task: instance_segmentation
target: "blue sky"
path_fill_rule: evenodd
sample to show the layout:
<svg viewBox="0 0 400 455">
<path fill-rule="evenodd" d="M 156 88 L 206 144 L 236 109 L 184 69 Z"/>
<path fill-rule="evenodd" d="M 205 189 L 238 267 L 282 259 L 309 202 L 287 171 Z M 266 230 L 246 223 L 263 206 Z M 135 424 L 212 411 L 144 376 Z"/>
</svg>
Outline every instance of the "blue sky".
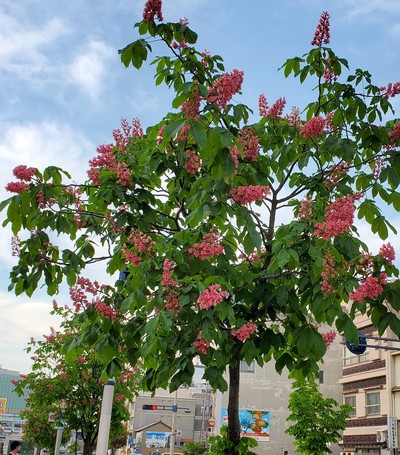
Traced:
<svg viewBox="0 0 400 455">
<path fill-rule="evenodd" d="M 170 108 L 172 93 L 154 86 L 152 69 L 146 66 L 139 72 L 133 68 L 127 70 L 120 62 L 117 50 L 138 38 L 132 25 L 139 20 L 146 0 L 19 0 L 2 0 L 0 7 L 0 106 L 0 174 L 1 178 L 0 199 L 10 196 L 4 190 L 5 184 L 12 180 L 12 169 L 20 163 L 41 168 L 50 164 L 60 165 L 72 173 L 76 180 L 84 179 L 88 160 L 93 156 L 98 145 L 111 142 L 113 129 L 119 127 L 120 117 L 139 117 L 144 127 L 159 121 Z M 371 71 L 377 86 L 400 80 L 398 53 L 400 38 L 400 2 L 396 0 L 251 0 L 245 2 L 236 0 L 163 0 L 164 21 L 175 21 L 187 16 L 191 26 L 199 35 L 198 48 L 224 57 L 227 70 L 238 69 L 245 72 L 242 101 L 253 107 L 256 113 L 259 93 L 265 93 L 269 101 L 285 95 L 289 109 L 294 105 L 302 108 L 311 96 L 311 86 L 302 86 L 292 79 L 286 80 L 278 69 L 287 58 L 307 52 L 321 12 L 327 9 L 331 16 L 331 46 L 339 56 L 348 59 L 353 70 L 359 67 Z M 58 321 L 50 321 L 51 299 L 42 294 L 32 299 L 16 298 L 7 291 L 9 269 L 12 265 L 9 230 L 2 229 L 0 237 L 0 305 L 2 328 L 0 347 L 0 363 L 5 368 L 27 372 L 30 364 L 29 356 L 23 352 L 30 337 L 39 337 Z M 66 304 L 68 300 L 64 294 L 59 299 Z"/>
</svg>

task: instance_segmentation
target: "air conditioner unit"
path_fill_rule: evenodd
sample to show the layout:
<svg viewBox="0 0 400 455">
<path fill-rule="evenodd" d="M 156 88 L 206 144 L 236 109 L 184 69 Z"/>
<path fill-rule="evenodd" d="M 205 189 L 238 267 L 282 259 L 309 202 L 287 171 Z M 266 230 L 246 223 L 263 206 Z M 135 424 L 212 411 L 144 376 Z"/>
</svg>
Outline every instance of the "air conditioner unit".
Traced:
<svg viewBox="0 0 400 455">
<path fill-rule="evenodd" d="M 377 431 L 377 435 L 376 440 L 378 443 L 385 443 L 387 441 L 388 435 L 388 431 L 386 430 L 379 430 L 381 431 Z"/>
</svg>

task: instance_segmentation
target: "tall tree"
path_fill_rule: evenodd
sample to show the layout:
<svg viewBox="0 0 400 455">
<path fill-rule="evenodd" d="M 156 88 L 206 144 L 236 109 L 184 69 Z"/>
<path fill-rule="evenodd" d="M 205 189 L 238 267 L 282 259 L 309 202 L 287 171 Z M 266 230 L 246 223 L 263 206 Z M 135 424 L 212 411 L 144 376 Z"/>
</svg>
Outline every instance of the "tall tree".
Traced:
<svg viewBox="0 0 400 455">
<path fill-rule="evenodd" d="M 69 358 L 64 352 L 64 346 L 73 343 L 80 329 L 75 323 L 73 310 L 59 307 L 55 304 L 53 312 L 63 316 L 62 331 L 53 330 L 44 340 L 37 341 L 31 338 L 27 351 L 32 353 L 33 364 L 30 373 L 15 382 L 17 393 L 30 392 L 26 401 L 26 408 L 20 415 L 25 419 L 24 432 L 24 440 L 39 447 L 53 448 L 56 436 L 56 427 L 62 425 L 65 429 L 63 436 L 64 443 L 68 442 L 72 430 L 79 431 L 82 436 L 85 455 L 92 455 L 97 440 L 104 385 L 104 372 L 106 365 L 103 358 L 93 349 L 80 349 L 79 355 Z M 126 405 L 126 400 L 131 400 L 138 388 L 139 369 L 129 367 L 116 378 L 110 432 L 110 440 L 116 440 L 126 434 L 125 424 L 131 417 Z M 123 363 L 122 349 L 117 358 Z M 55 417 L 49 419 L 50 414 Z"/>
<path fill-rule="evenodd" d="M 18 180 L 6 186 L 17 194 L 0 204 L 15 235 L 21 234 L 18 264 L 12 269 L 10 290 L 31 295 L 43 281 L 50 295 L 55 294 L 64 280 L 73 286 L 87 265 L 102 260 L 115 285 L 106 287 L 96 303 L 88 306 L 81 317 L 81 331 L 70 351 L 86 339 L 107 363 L 109 375 L 118 367 L 118 347 L 123 344 L 133 366 L 142 358 L 146 369 L 143 384 L 148 390 L 170 386 L 172 390 L 190 381 L 194 371 L 193 358 L 199 355 L 205 367 L 205 377 L 215 389 L 226 390 L 225 369 L 229 371 L 228 437 L 232 444 L 231 454 L 236 454 L 239 441 L 238 396 L 241 360 L 262 364 L 273 360 L 278 372 L 285 368 L 302 377 L 315 370 L 326 349 L 318 328 L 321 323 L 332 324 L 352 342 L 357 341 L 357 330 L 352 319 L 356 310 L 369 315 L 381 334 L 389 326 L 400 335 L 400 325 L 396 313 L 400 308 L 400 283 L 390 279 L 398 276 L 391 243 L 383 244 L 378 254 L 373 255 L 359 236 L 353 220 L 356 215 L 385 241 L 389 230 L 396 231 L 385 216 L 400 209 L 399 120 L 389 117 L 393 112 L 389 99 L 400 92 L 400 82 L 381 88 L 373 84 L 369 72 L 358 69 L 350 73 L 347 61 L 336 55 L 329 45 L 329 13 L 323 12 L 309 52 L 286 61 L 282 67 L 284 75 L 315 82 L 315 99 L 302 110 L 294 109 L 284 116 L 285 97 L 270 104 L 262 93 L 259 99 L 259 120 L 255 120 L 248 106 L 237 102 L 244 76 L 237 68 L 226 73 L 221 56 L 195 50 L 196 36 L 186 21 L 163 23 L 161 0 L 147 0 L 142 21 L 135 25 L 141 37 L 120 51 L 123 64 L 140 68 L 154 47 L 159 56 L 154 61 L 156 86 L 165 83 L 175 94 L 171 112 L 144 133 L 138 120 L 122 121 L 122 129 L 113 131 L 114 143 L 101 146 L 89 163 L 87 183 L 71 184 L 68 172 L 51 166 L 42 171 L 21 166 L 13 171 Z M 353 301 L 349 312 L 343 309 L 343 303 Z M 64 238 L 72 242 L 65 248 Z"/>
</svg>

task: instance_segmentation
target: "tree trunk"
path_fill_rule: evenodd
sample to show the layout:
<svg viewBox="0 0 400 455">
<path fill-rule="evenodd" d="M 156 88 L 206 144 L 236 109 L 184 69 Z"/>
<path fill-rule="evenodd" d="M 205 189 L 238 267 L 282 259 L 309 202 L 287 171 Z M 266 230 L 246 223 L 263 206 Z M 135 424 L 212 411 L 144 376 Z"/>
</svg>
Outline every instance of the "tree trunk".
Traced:
<svg viewBox="0 0 400 455">
<path fill-rule="evenodd" d="M 84 439 L 83 455 L 92 455 L 93 449 L 94 451 L 94 446 L 90 437 Z"/>
<path fill-rule="evenodd" d="M 239 396 L 240 374 L 240 360 L 239 355 L 236 355 L 234 364 L 229 365 L 229 387 L 228 410 L 228 440 L 233 443 L 233 449 L 226 455 L 238 455 L 237 449 L 240 441 L 240 432 L 239 409 Z"/>
</svg>

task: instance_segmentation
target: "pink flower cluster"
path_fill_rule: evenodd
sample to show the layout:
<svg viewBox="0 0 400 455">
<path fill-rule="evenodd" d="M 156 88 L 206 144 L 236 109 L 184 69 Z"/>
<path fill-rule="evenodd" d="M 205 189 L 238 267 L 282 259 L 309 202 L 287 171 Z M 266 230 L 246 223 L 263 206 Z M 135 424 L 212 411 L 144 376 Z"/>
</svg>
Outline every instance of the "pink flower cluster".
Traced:
<svg viewBox="0 0 400 455">
<path fill-rule="evenodd" d="M 198 334 L 197 339 L 194 343 L 194 346 L 196 346 L 201 354 L 206 354 L 208 349 L 210 345 L 210 343 L 202 338 L 202 335 L 201 330 Z"/>
<path fill-rule="evenodd" d="M 323 270 L 321 276 L 322 276 L 321 289 L 325 296 L 336 293 L 336 289 L 334 289 L 332 284 L 329 281 L 337 276 L 338 272 L 337 273 L 335 261 L 333 255 L 331 251 L 327 251 L 323 259 Z"/>
<path fill-rule="evenodd" d="M 270 108 L 265 95 L 266 94 L 260 94 L 258 102 L 259 106 L 259 113 L 260 117 L 264 117 L 272 119 L 280 119 L 282 115 L 284 108 L 286 104 L 286 98 L 279 98 Z"/>
<path fill-rule="evenodd" d="M 379 157 L 375 160 L 374 165 L 372 172 L 375 182 L 378 181 L 379 176 L 381 173 L 387 166 L 388 165 L 386 161 L 382 158 Z"/>
<path fill-rule="evenodd" d="M 325 333 L 321 333 L 321 335 L 324 341 L 326 348 L 327 349 L 328 349 L 334 340 L 336 336 L 336 331 L 332 330 L 329 331 Z"/>
<path fill-rule="evenodd" d="M 284 117 L 288 120 L 290 126 L 291 126 L 299 130 L 302 128 L 302 122 L 300 116 L 300 109 L 296 107 L 292 107 L 290 114 L 288 114 Z"/>
<path fill-rule="evenodd" d="M 162 8 L 162 0 L 147 0 L 147 1 L 144 8 L 143 14 L 143 18 L 148 22 L 154 22 L 154 18 L 157 17 L 159 21 L 163 21 Z"/>
<path fill-rule="evenodd" d="M 20 244 L 21 240 L 20 240 L 19 236 L 12 236 L 11 239 L 11 244 L 12 256 L 19 256 L 21 252 L 21 248 Z"/>
<path fill-rule="evenodd" d="M 336 236 L 346 231 L 353 225 L 355 208 L 354 203 L 355 199 L 355 195 L 349 195 L 339 198 L 325 208 L 325 221 L 322 223 L 316 223 L 315 226 L 316 227 L 315 234 L 316 237 L 321 237 L 326 240 Z"/>
<path fill-rule="evenodd" d="M 176 315 L 178 314 L 179 305 L 179 301 L 178 299 L 179 295 L 177 291 L 173 290 L 171 290 L 168 294 L 165 299 L 165 309 Z"/>
<path fill-rule="evenodd" d="M 85 308 L 91 305 L 93 298 L 90 302 L 87 294 L 92 294 L 93 297 L 97 296 L 100 290 L 100 284 L 96 281 L 92 282 L 89 278 L 79 277 L 77 280 L 76 284 L 70 287 L 69 290 L 70 297 L 73 302 L 76 313 L 80 311 L 82 307 Z"/>
<path fill-rule="evenodd" d="M 395 82 L 397 83 L 390 83 L 386 86 L 388 87 L 381 87 L 380 90 L 383 96 L 386 98 L 394 97 L 400 93 L 400 82 Z"/>
<path fill-rule="evenodd" d="M 243 261 L 245 260 L 251 263 L 254 263 L 260 260 L 261 259 L 260 255 L 262 255 L 266 253 L 265 247 L 261 247 L 260 252 L 259 251 L 255 249 L 253 252 L 248 255 L 247 255 L 243 253 L 239 254 L 238 259 L 242 260 Z"/>
<path fill-rule="evenodd" d="M 233 188 L 230 190 L 230 194 L 233 200 L 241 205 L 248 204 L 257 201 L 261 201 L 265 199 L 269 196 L 270 192 L 270 187 L 266 186 L 262 186 L 256 185 L 258 186 L 249 185 L 251 186 L 239 186 L 237 189 Z"/>
<path fill-rule="evenodd" d="M 145 253 L 150 252 L 155 244 L 151 237 L 144 233 L 134 230 L 132 230 L 128 238 L 129 242 L 134 244 L 134 248 L 129 249 L 127 245 L 124 243 L 121 249 L 124 255 L 126 260 L 136 266 L 143 259 L 136 253 Z"/>
<path fill-rule="evenodd" d="M 332 83 L 332 82 L 337 80 L 337 75 L 335 72 L 331 72 L 328 66 L 325 66 L 324 75 L 324 79 L 325 83 Z M 330 58 L 328 58 L 327 61 L 330 62 Z"/>
<path fill-rule="evenodd" d="M 216 227 L 213 227 L 210 232 L 204 235 L 202 241 L 194 244 L 193 247 L 189 248 L 189 252 L 201 260 L 211 259 L 219 255 L 224 253 L 224 249 L 220 242 L 221 242 L 220 233 Z"/>
<path fill-rule="evenodd" d="M 312 41 L 311 40 L 311 45 L 319 47 L 323 44 L 329 44 L 330 40 L 330 21 L 329 23 L 330 16 L 328 12 L 324 11 L 321 15 L 319 22 Z"/>
<path fill-rule="evenodd" d="M 115 309 L 109 305 L 106 304 L 102 301 L 98 299 L 94 301 L 94 306 L 97 312 L 101 314 L 102 316 L 106 318 L 114 321 L 120 313 L 119 310 Z"/>
<path fill-rule="evenodd" d="M 312 216 L 312 210 L 313 200 L 309 197 L 307 197 L 301 201 L 300 207 L 297 215 L 298 221 L 310 221 Z"/>
<path fill-rule="evenodd" d="M 113 135 L 118 152 L 124 154 L 128 152 L 126 147 L 131 137 L 143 137 L 144 133 L 139 119 L 134 117 L 132 120 L 132 126 L 128 123 L 127 119 L 121 117 L 121 122 L 122 132 L 120 129 L 116 129 L 113 131 Z"/>
<path fill-rule="evenodd" d="M 382 246 L 379 251 L 379 255 L 383 257 L 389 265 L 391 265 L 395 259 L 395 252 L 393 246 L 389 243 L 383 245 Z"/>
<path fill-rule="evenodd" d="M 194 87 L 192 97 L 182 103 L 181 110 L 187 119 L 191 119 L 198 120 L 200 117 L 200 112 L 201 98 L 197 84 L 194 84 Z"/>
<path fill-rule="evenodd" d="M 210 285 L 207 290 L 206 288 L 199 297 L 198 301 L 200 309 L 207 309 L 212 307 L 222 302 L 224 298 L 228 297 L 228 291 L 222 291 L 219 283 L 214 285 Z"/>
<path fill-rule="evenodd" d="M 250 161 L 256 161 L 260 149 L 258 136 L 254 130 L 249 128 L 244 129 L 240 130 L 237 139 L 243 150 L 243 154 L 244 158 Z M 241 153 L 237 145 L 229 148 L 230 153 L 235 163 L 235 169 L 237 167 Z"/>
<path fill-rule="evenodd" d="M 225 109 L 228 103 L 234 95 L 240 91 L 244 76 L 244 72 L 235 69 L 230 73 L 226 73 L 219 78 L 215 83 L 214 86 L 209 89 L 208 101 L 221 109 Z"/>
<path fill-rule="evenodd" d="M 187 172 L 194 175 L 199 173 L 198 172 L 202 165 L 202 163 L 197 153 L 193 150 L 187 150 L 186 153 L 186 159 L 184 167 L 185 167 L 186 172 Z"/>
<path fill-rule="evenodd" d="M 300 135 L 301 135 L 306 138 L 310 137 L 314 138 L 321 134 L 324 130 L 324 128 L 326 124 L 326 120 L 320 116 L 317 116 L 312 118 L 305 123 L 303 127 L 300 131 Z"/>
<path fill-rule="evenodd" d="M 14 168 L 13 171 L 14 176 L 20 180 L 17 182 L 10 182 L 6 185 L 5 189 L 10 192 L 16 193 L 20 193 L 29 187 L 28 183 L 25 183 L 31 181 L 37 169 L 32 167 L 28 167 L 25 165 L 19 165 Z"/>
<path fill-rule="evenodd" d="M 117 183 L 118 183 L 124 186 L 131 186 L 131 174 L 125 162 L 117 163 L 116 157 L 113 152 L 113 145 L 111 144 L 99 146 L 97 149 L 98 155 L 89 161 L 89 170 L 87 171 L 88 177 L 92 180 L 94 185 L 98 185 L 100 182 L 100 175 L 103 170 L 108 170 L 117 174 Z"/>
<path fill-rule="evenodd" d="M 160 129 L 157 135 L 157 143 L 160 144 L 163 140 L 163 136 L 166 126 L 166 124 L 163 124 Z"/>
<path fill-rule="evenodd" d="M 168 259 L 165 259 L 163 265 L 163 272 L 162 285 L 165 290 L 169 288 L 178 286 L 179 284 L 178 282 L 172 279 L 172 275 L 176 264 L 172 261 Z"/>
<path fill-rule="evenodd" d="M 394 143 L 399 140 L 400 140 L 400 122 L 399 122 L 394 126 L 393 130 L 388 133 L 390 139 L 392 143 Z"/>
<path fill-rule="evenodd" d="M 325 186 L 328 188 L 334 185 L 338 185 L 341 181 L 344 176 L 348 174 L 349 170 L 349 166 L 346 162 L 342 161 L 340 163 L 333 165 L 328 174 L 327 179 L 325 182 Z"/>
<path fill-rule="evenodd" d="M 368 298 L 373 299 L 379 296 L 383 291 L 382 285 L 385 285 L 387 282 L 387 276 L 385 273 L 381 273 L 379 278 L 375 276 L 371 276 L 367 277 L 363 283 L 353 292 L 349 294 L 350 299 L 355 302 L 361 302 Z"/>
<path fill-rule="evenodd" d="M 243 342 L 247 340 L 251 335 L 253 333 L 256 331 L 256 325 L 251 321 L 234 331 L 232 331 L 232 335 L 238 339 L 238 340 Z"/>
</svg>

